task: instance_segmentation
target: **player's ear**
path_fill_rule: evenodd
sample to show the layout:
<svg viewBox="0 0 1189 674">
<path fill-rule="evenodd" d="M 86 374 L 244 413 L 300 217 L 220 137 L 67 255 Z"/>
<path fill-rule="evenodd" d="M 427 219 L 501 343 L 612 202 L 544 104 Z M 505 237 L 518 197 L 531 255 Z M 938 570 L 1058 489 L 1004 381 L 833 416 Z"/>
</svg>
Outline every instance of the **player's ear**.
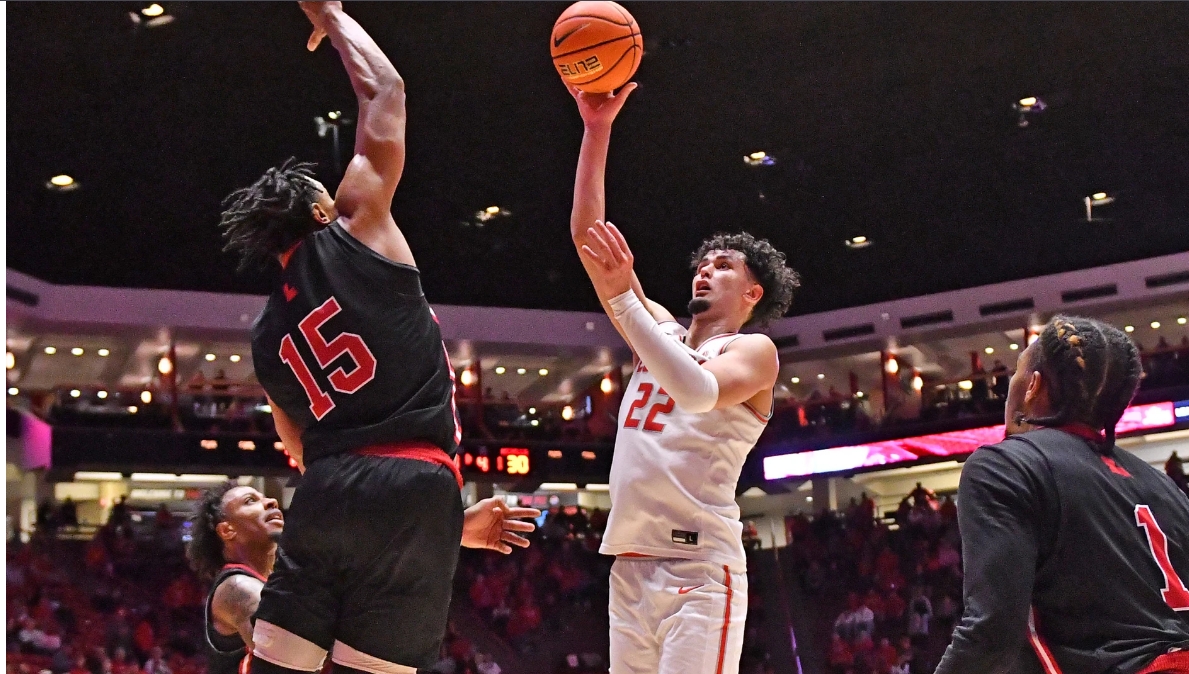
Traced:
<svg viewBox="0 0 1189 674">
<path fill-rule="evenodd" d="M 332 219 L 329 213 L 323 208 L 321 204 L 313 203 L 311 206 L 311 213 L 316 221 L 324 225 L 326 225 L 330 223 Z"/>
<path fill-rule="evenodd" d="M 224 521 L 216 525 L 215 530 L 220 539 L 227 541 L 233 540 L 236 536 L 237 533 L 235 528 L 231 523 Z"/>
<path fill-rule="evenodd" d="M 1030 374 L 1024 399 L 1024 403 L 1030 405 L 1035 406 L 1042 401 L 1047 407 L 1048 398 L 1046 382 L 1038 369 Z"/>
<path fill-rule="evenodd" d="M 764 293 L 763 287 L 758 283 L 752 283 L 743 296 L 753 308 L 761 300 Z"/>
</svg>

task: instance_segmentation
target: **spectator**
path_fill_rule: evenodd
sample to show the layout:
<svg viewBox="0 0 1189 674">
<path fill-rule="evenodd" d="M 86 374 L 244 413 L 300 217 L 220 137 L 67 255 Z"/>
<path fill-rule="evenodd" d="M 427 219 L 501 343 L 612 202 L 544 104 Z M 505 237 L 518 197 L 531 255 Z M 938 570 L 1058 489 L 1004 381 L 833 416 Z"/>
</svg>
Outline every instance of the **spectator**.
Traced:
<svg viewBox="0 0 1189 674">
<path fill-rule="evenodd" d="M 855 643 L 861 634 L 866 634 L 869 638 L 873 633 L 875 628 L 873 612 L 863 604 L 858 594 L 852 592 L 848 597 L 848 605 L 847 610 L 840 614 L 835 623 L 833 631 L 849 643 Z"/>
<path fill-rule="evenodd" d="M 173 674 L 164 657 L 161 647 L 154 646 L 151 650 L 143 668 L 145 674 Z"/>
<path fill-rule="evenodd" d="M 887 674 L 894 667 L 899 664 L 899 654 L 897 650 L 891 643 L 889 638 L 885 637 L 881 639 L 876 651 L 876 657 L 875 661 L 877 674 Z"/>
<path fill-rule="evenodd" d="M 932 604 L 921 588 L 914 588 L 914 595 L 909 607 L 908 633 L 915 645 L 923 645 L 928 638 L 929 634 L 930 621 L 933 615 Z"/>
<path fill-rule="evenodd" d="M 843 674 L 848 670 L 852 668 L 854 664 L 854 654 L 847 642 L 836 632 L 832 636 L 831 644 L 828 657 L 828 662 L 830 670 L 833 674 Z"/>
<path fill-rule="evenodd" d="M 760 549 L 762 543 L 759 536 L 759 533 L 754 521 L 749 520 L 744 523 L 742 538 L 744 546 L 746 550 L 753 550 Z"/>
</svg>

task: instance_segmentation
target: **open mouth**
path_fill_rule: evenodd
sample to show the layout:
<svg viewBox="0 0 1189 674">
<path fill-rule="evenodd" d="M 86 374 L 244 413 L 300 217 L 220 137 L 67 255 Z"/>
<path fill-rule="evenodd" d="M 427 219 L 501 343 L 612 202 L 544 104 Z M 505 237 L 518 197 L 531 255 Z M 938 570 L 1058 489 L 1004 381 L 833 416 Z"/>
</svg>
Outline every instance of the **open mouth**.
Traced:
<svg viewBox="0 0 1189 674">
<path fill-rule="evenodd" d="M 695 295 L 699 296 L 710 291 L 710 285 L 707 281 L 701 280 L 695 284 Z"/>
<path fill-rule="evenodd" d="M 268 522 L 273 522 L 275 521 L 283 523 L 283 515 L 281 511 L 277 510 L 272 512 L 266 516 L 265 521 Z"/>
</svg>

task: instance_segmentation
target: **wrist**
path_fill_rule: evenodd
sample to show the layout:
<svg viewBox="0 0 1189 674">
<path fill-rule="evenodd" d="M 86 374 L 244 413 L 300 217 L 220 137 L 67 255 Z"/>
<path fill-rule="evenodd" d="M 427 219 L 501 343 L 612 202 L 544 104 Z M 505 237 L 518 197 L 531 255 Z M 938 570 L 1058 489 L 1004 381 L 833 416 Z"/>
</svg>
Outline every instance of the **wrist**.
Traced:
<svg viewBox="0 0 1189 674">
<path fill-rule="evenodd" d="M 584 121 L 584 130 L 587 134 L 599 136 L 609 136 L 610 135 L 613 122 L 611 120 L 601 121 Z"/>
</svg>

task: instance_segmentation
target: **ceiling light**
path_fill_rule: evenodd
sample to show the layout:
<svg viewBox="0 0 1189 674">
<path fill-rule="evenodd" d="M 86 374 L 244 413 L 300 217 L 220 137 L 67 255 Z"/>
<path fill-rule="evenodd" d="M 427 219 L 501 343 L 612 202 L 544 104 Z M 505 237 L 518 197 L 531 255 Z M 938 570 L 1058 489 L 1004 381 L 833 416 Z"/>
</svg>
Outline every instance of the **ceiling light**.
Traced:
<svg viewBox="0 0 1189 674">
<path fill-rule="evenodd" d="M 973 389 L 973 385 L 972 381 L 968 380 L 963 380 L 958 382 L 959 389 L 968 391 Z"/>
<path fill-rule="evenodd" d="M 825 374 L 824 373 L 820 373 L 817 375 L 817 379 L 822 380 L 824 380 L 825 376 Z"/>
<path fill-rule="evenodd" d="M 539 426 L 540 421 L 536 419 L 532 419 L 530 423 L 531 426 L 535 427 Z"/>
<path fill-rule="evenodd" d="M 134 414 L 138 412 L 138 407 L 133 405 L 134 406 L 129 406 L 127 407 L 127 411 L 132 414 Z"/>
<path fill-rule="evenodd" d="M 1160 322 L 1156 321 L 1153 321 L 1150 325 L 1152 329 L 1159 329 L 1161 326 Z"/>
<path fill-rule="evenodd" d="M 110 355 L 110 351 L 106 348 L 102 348 L 97 351 L 97 352 L 100 357 L 106 357 Z"/>
<path fill-rule="evenodd" d="M 894 358 L 889 358 L 885 366 L 886 372 L 889 374 L 897 374 L 899 369 L 898 361 Z"/>
<path fill-rule="evenodd" d="M 542 368 L 538 370 L 539 377 L 540 376 L 546 376 L 549 374 L 549 370 L 545 368 Z"/>
<path fill-rule="evenodd" d="M 81 395 L 81 391 L 78 389 L 72 389 L 70 392 L 70 396 L 73 398 L 79 398 Z"/>
<path fill-rule="evenodd" d="M 63 174 L 52 176 L 47 182 L 46 187 L 51 190 L 63 192 L 73 190 L 77 188 L 78 184 L 73 177 Z"/>
<path fill-rule="evenodd" d="M 215 361 L 217 357 L 215 354 L 211 353 L 207 353 L 205 356 L 205 360 L 209 362 L 211 362 Z"/>
<path fill-rule="evenodd" d="M 1102 200 L 1108 197 L 1105 192 L 1099 192 L 1092 195 L 1092 199 L 1097 200 Z"/>
<path fill-rule="evenodd" d="M 1131 325 L 1127 325 L 1123 328 L 1125 332 L 1130 333 L 1134 332 L 1135 328 Z"/>
<path fill-rule="evenodd" d="M 765 152 L 761 151 L 751 153 L 749 156 L 751 160 L 762 160 L 767 156 Z"/>
<path fill-rule="evenodd" d="M 502 366 L 497 366 L 494 370 L 497 375 L 501 375 L 505 373 L 506 372 L 506 368 Z"/>
<path fill-rule="evenodd" d="M 567 405 L 562 408 L 561 412 L 561 416 L 564 421 L 571 421 L 574 417 L 574 411 L 572 407 Z"/>
<path fill-rule="evenodd" d="M 845 242 L 848 248 L 857 249 L 864 248 L 871 245 L 872 241 L 866 236 L 859 235 L 861 236 L 856 236 L 849 239 Z"/>
<path fill-rule="evenodd" d="M 994 348 L 989 346 L 984 349 L 984 352 L 988 355 L 990 355 L 994 353 Z"/>
<path fill-rule="evenodd" d="M 486 213 L 490 215 L 495 215 L 499 214 L 500 210 L 501 210 L 499 206 L 490 206 L 485 209 Z"/>
<path fill-rule="evenodd" d="M 160 5 L 156 3 L 153 3 L 142 9 L 141 14 L 147 17 L 156 17 L 161 16 L 164 12 L 164 8 Z"/>
<path fill-rule="evenodd" d="M 608 394 L 612 392 L 614 387 L 612 380 L 608 377 L 604 377 L 600 384 L 600 389 L 603 393 Z"/>
<path fill-rule="evenodd" d="M 768 166 L 775 164 L 775 158 L 762 151 L 756 151 L 744 156 L 743 159 L 748 165 L 755 166 L 763 165 Z"/>
<path fill-rule="evenodd" d="M 159 372 L 164 375 L 169 375 L 173 369 L 173 364 L 169 357 L 164 356 L 159 360 L 157 368 Z"/>
<path fill-rule="evenodd" d="M 460 381 L 462 385 L 468 387 L 474 384 L 475 376 L 473 372 L 468 368 L 463 370 L 460 376 Z"/>
<path fill-rule="evenodd" d="M 75 356 L 82 356 L 85 350 L 80 347 L 75 347 L 71 349 L 71 354 Z"/>
<path fill-rule="evenodd" d="M 100 399 L 106 399 L 108 396 L 108 392 L 105 390 L 99 390 L 96 395 Z"/>
<path fill-rule="evenodd" d="M 333 120 L 338 120 L 341 115 L 341 111 L 332 111 L 327 114 L 328 119 Z"/>
<path fill-rule="evenodd" d="M 535 407 L 530 407 L 528 411 L 529 415 L 535 415 L 537 411 Z"/>
<path fill-rule="evenodd" d="M 48 355 L 53 355 L 57 352 L 56 347 L 51 346 L 47 346 L 44 350 L 44 353 Z"/>
<path fill-rule="evenodd" d="M 152 399 L 152 394 L 150 390 L 145 390 L 140 394 L 140 398 L 143 404 L 147 404 L 151 403 Z"/>
<path fill-rule="evenodd" d="M 19 394 L 19 389 L 15 387 L 10 387 L 7 391 L 9 396 L 15 396 Z"/>
<path fill-rule="evenodd" d="M 1034 106 L 1037 102 L 1037 97 L 1027 97 L 1019 100 L 1019 105 L 1025 107 L 1029 107 Z"/>
<path fill-rule="evenodd" d="M 795 384 L 799 384 L 801 380 L 800 379 L 800 378 L 795 376 L 791 378 L 791 383 Z"/>
<path fill-rule="evenodd" d="M 915 375 L 912 380 L 912 386 L 914 390 L 919 391 L 923 390 L 923 378 L 919 375 Z"/>
<path fill-rule="evenodd" d="M 1187 318 L 1185 317 L 1179 317 L 1176 322 L 1180 325 L 1185 325 L 1187 322 Z"/>
<path fill-rule="evenodd" d="M 6 369 L 10 370 L 15 368 L 15 357 L 12 351 L 6 351 Z"/>
<path fill-rule="evenodd" d="M 1013 343 L 1009 345 L 1009 349 L 1013 351 L 1015 351 L 1019 349 L 1019 345 L 1017 343 Z"/>
<path fill-rule="evenodd" d="M 527 370 L 524 368 L 519 368 L 518 367 L 517 372 L 518 375 L 522 375 L 526 374 Z"/>
<path fill-rule="evenodd" d="M 230 362 L 235 363 L 236 363 L 240 362 L 241 358 L 241 356 L 237 354 L 232 354 L 229 358 Z"/>
</svg>

